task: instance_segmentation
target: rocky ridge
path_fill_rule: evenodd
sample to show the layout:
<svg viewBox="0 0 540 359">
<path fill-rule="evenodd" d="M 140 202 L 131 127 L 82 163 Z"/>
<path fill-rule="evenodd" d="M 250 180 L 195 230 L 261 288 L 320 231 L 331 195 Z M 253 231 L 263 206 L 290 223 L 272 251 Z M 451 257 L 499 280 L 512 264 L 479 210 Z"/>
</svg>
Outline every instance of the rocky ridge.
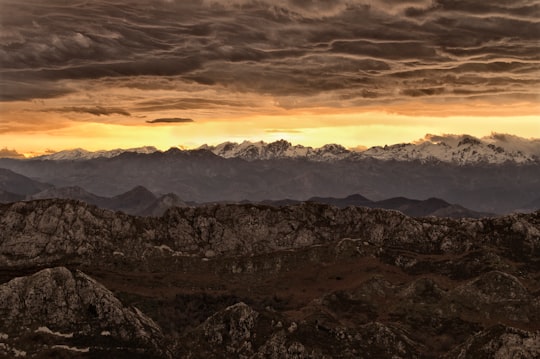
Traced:
<svg viewBox="0 0 540 359">
<path fill-rule="evenodd" d="M 164 256 L 200 255 L 209 251 L 226 256 L 249 256 L 281 250 L 325 244 L 345 238 L 358 238 L 381 248 L 406 249 L 414 246 L 415 252 L 427 254 L 454 254 L 466 252 L 481 246 L 496 246 L 511 258 L 530 259 L 533 266 L 537 266 L 540 232 L 540 212 L 476 220 L 435 218 L 411 218 L 398 212 L 355 207 L 340 208 L 314 203 L 303 203 L 299 205 L 280 208 L 257 205 L 212 205 L 200 207 L 171 208 L 162 217 L 152 218 L 134 217 L 97 208 L 81 202 L 66 200 L 42 200 L 0 205 L 0 265 L 41 265 L 72 257 L 82 261 L 89 261 L 96 257 L 107 257 L 118 255 L 135 260 L 153 255 Z"/>
<path fill-rule="evenodd" d="M 225 357 L 258 358 L 468 358 L 519 355 L 532 358 L 540 354 L 540 299 L 540 212 L 481 219 L 410 218 L 398 212 L 355 207 L 343 208 L 311 203 L 277 208 L 259 205 L 214 205 L 197 208 L 175 208 L 156 218 L 137 217 L 103 210 L 75 200 L 40 200 L 0 206 L 0 290 L 2 314 L 14 319 L 0 325 L 0 352 L 7 356 L 24 351 L 41 355 L 51 349 L 68 357 L 92 357 L 116 347 L 116 357 L 147 353 L 159 357 L 221 358 Z M 101 313 L 117 313 L 92 322 Z M 16 327 L 8 323 L 24 323 Z"/>
</svg>

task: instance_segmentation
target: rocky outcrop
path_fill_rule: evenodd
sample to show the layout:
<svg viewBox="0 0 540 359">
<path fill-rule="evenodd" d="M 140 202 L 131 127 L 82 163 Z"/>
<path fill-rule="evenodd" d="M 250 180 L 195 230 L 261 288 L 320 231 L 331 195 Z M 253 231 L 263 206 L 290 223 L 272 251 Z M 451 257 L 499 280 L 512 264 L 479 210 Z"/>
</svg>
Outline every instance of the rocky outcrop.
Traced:
<svg viewBox="0 0 540 359">
<path fill-rule="evenodd" d="M 411 251 L 422 254 L 452 254 L 467 253 L 482 246 L 496 246 L 502 255 L 517 261 L 527 260 L 531 268 L 538 268 L 540 248 L 540 212 L 479 220 L 428 218 L 410 218 L 398 212 L 355 207 L 340 209 L 332 206 L 309 203 L 280 208 L 254 205 L 213 205 L 195 208 L 174 208 L 157 218 L 140 218 L 99 209 L 81 202 L 65 200 L 41 200 L 0 206 L 0 266 L 44 265 L 69 260 L 85 263 L 104 257 L 121 257 L 125 260 L 140 261 L 150 257 L 200 255 L 210 252 L 221 256 L 246 256 L 331 243 L 344 238 L 355 238 L 382 249 Z M 411 265 L 389 253 L 405 267 Z"/>
<path fill-rule="evenodd" d="M 525 323 L 540 322 L 540 298 L 534 298 L 517 278 L 509 274 L 497 271 L 493 271 L 479 276 L 479 277 L 453 290 L 451 294 L 451 299 L 455 306 L 452 309 L 457 312 L 473 311 L 483 316 L 487 319 L 512 321 Z"/>
<path fill-rule="evenodd" d="M 419 358 L 421 345 L 411 340 L 403 330 L 376 322 L 354 328 L 338 327 L 330 329 L 313 322 L 304 321 L 300 323 L 289 321 L 271 312 L 259 313 L 244 303 L 240 302 L 213 315 L 198 328 L 181 341 L 178 355 L 182 357 L 199 358 L 219 358 L 224 357 L 247 358 L 260 358 L 301 359 L 313 358 L 320 359 L 343 358 Z"/>
<path fill-rule="evenodd" d="M 489 329 L 482 331 L 468 339 L 466 342 L 454 349 L 443 358 L 446 359 L 488 358 L 517 358 L 530 359 L 537 358 L 540 354 L 540 332 L 529 332 L 501 325 L 497 325 Z"/>
<path fill-rule="evenodd" d="M 171 209 L 160 217 L 139 217 L 103 210 L 81 202 L 65 200 L 39 200 L 0 206 L 0 283 L 0 317 L 5 318 L 0 327 L 0 352 L 8 357 L 23 352 L 36 355 L 77 356 L 152 357 L 213 358 L 436 358 L 452 354 L 449 358 L 495 357 L 513 353 L 532 358 L 540 354 L 536 345 L 540 310 L 539 291 L 540 212 L 482 219 L 410 218 L 398 212 L 355 207 L 339 208 L 327 205 L 308 203 L 277 208 L 259 205 L 219 205 Z M 59 265 L 67 267 L 47 269 L 26 277 L 14 277 Z M 101 281 L 111 292 L 80 271 Z M 129 306 L 140 308 L 145 314 Z"/>
<path fill-rule="evenodd" d="M 162 347 L 164 339 L 160 328 L 149 318 L 135 308 L 127 308 L 107 289 L 80 271 L 71 271 L 63 267 L 42 270 L 31 276 L 16 278 L 0 286 L 0 330 L 3 334 L 4 345 L 0 347 L 0 353 L 6 355 L 17 350 L 31 354 L 49 352 L 69 352 L 90 353 L 94 355 L 120 356 L 137 355 L 144 352 L 150 357 L 168 357 L 168 353 Z"/>
</svg>

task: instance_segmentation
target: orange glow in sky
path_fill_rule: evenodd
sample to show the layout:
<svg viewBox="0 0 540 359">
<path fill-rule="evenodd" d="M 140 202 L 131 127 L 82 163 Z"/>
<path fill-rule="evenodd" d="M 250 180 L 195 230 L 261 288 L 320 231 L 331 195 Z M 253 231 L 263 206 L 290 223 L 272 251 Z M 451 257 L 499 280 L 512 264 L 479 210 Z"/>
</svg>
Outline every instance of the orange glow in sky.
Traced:
<svg viewBox="0 0 540 359">
<path fill-rule="evenodd" d="M 427 134 L 467 134 L 480 137 L 495 133 L 508 133 L 527 138 L 540 138 L 540 103 L 538 39 L 536 14 L 515 4 L 458 2 L 450 6 L 428 0 L 380 1 L 351 0 L 323 1 L 218 0 L 204 1 L 157 0 L 121 2 L 98 0 L 88 2 L 0 0 L 0 148 L 30 155 L 81 147 L 90 150 L 154 146 L 163 150 L 177 146 L 194 148 L 203 144 L 282 139 L 308 146 L 336 143 L 349 147 L 381 145 L 415 141 Z"/>
<path fill-rule="evenodd" d="M 338 143 L 350 148 L 360 146 L 370 147 L 380 145 L 409 142 L 422 138 L 428 133 L 437 134 L 460 134 L 465 133 L 478 137 L 488 135 L 492 132 L 511 133 L 525 138 L 540 137 L 540 116 L 531 115 L 511 116 L 472 116 L 456 115 L 444 117 L 416 116 L 383 112 L 368 112 L 336 111 L 332 114 L 330 109 L 319 109 L 319 113 L 315 110 L 269 115 L 254 115 L 249 117 L 200 120 L 196 122 L 175 124 L 125 124 L 77 121 L 65 119 L 55 122 L 54 126 L 37 131 L 29 129 L 16 130 L 0 134 L 0 141 L 3 146 L 31 156 L 64 149 L 81 148 L 92 150 L 139 147 L 149 145 L 165 150 L 172 147 L 195 148 L 203 144 L 216 144 L 227 141 L 241 142 L 245 140 L 269 142 L 280 139 L 285 139 L 293 143 L 316 147 L 329 143 Z"/>
</svg>

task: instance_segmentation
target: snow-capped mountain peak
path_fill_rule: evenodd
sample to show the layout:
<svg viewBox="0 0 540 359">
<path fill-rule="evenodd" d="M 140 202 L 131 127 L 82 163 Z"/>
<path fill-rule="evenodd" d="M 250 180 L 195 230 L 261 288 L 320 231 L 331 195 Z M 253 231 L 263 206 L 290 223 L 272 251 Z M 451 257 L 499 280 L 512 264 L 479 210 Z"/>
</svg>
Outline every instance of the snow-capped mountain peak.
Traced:
<svg viewBox="0 0 540 359">
<path fill-rule="evenodd" d="M 227 142 L 214 146 L 205 145 L 198 148 L 208 150 L 219 156 L 227 158 L 240 158 L 250 161 L 289 158 L 302 158 L 314 161 L 332 161 L 346 159 L 353 160 L 372 158 L 385 161 L 390 160 L 400 161 L 443 162 L 461 165 L 482 163 L 501 164 L 506 162 L 523 163 L 532 163 L 540 161 L 540 139 L 526 139 L 511 135 L 494 134 L 480 139 L 469 135 L 432 135 L 428 134 L 422 139 L 414 142 L 372 147 L 364 151 L 350 150 L 338 144 L 328 144 L 319 148 L 305 147 L 301 145 L 292 145 L 289 141 L 281 140 L 270 143 L 245 141 L 241 143 Z"/>
<path fill-rule="evenodd" d="M 150 146 L 146 146 L 142 147 L 125 149 L 103 150 L 95 151 L 90 151 L 79 148 L 69 150 L 65 150 L 54 153 L 48 155 L 44 155 L 36 157 L 34 159 L 47 160 L 53 160 L 57 161 L 68 160 L 85 160 L 97 158 L 110 158 L 115 157 L 123 153 L 130 152 L 145 154 L 150 154 L 158 151 L 156 147 Z"/>
<path fill-rule="evenodd" d="M 428 134 L 421 140 L 411 143 L 399 144 L 382 147 L 378 146 L 370 148 L 362 152 L 362 156 L 385 160 L 409 161 L 418 160 L 422 162 L 437 161 L 457 164 L 461 165 L 483 163 L 499 164 L 507 162 L 524 163 L 537 162 L 540 157 L 540 140 L 527 140 L 515 136 L 507 137 L 495 134 L 480 139 L 469 135 L 451 135 L 437 136 Z"/>
<path fill-rule="evenodd" d="M 200 146 L 197 150 L 207 150 L 218 156 L 225 158 L 239 158 L 249 161 L 283 159 L 302 159 L 321 162 L 331 162 L 345 159 L 350 160 L 358 160 L 371 158 L 384 161 L 401 161 L 440 162 L 462 165 L 487 163 L 492 164 L 501 164 L 506 162 L 519 163 L 540 163 L 540 139 L 527 139 L 511 135 L 493 133 L 489 136 L 478 138 L 468 135 L 433 135 L 429 134 L 417 141 L 392 145 L 378 146 L 360 150 L 348 149 L 338 144 L 327 144 L 318 148 L 292 144 L 284 139 L 268 143 L 261 141 L 256 142 L 244 141 L 240 143 L 232 142 L 225 142 L 215 146 L 209 145 Z M 155 147 L 147 146 L 138 148 L 91 152 L 80 148 L 58 152 L 53 154 L 36 157 L 42 160 L 87 160 L 101 157 L 112 158 L 126 152 L 133 152 L 145 154 L 150 154 L 158 151 Z M 176 151 L 190 151 L 172 148 Z"/>
<path fill-rule="evenodd" d="M 266 143 L 262 141 L 256 142 L 245 141 L 241 143 L 226 142 L 215 146 L 204 145 L 198 148 L 208 150 L 219 156 L 226 158 L 241 158 L 249 161 L 258 160 L 264 160 L 292 158 L 296 159 L 303 158 L 316 161 L 325 161 L 341 159 L 347 156 L 350 152 L 340 145 L 333 144 L 324 146 L 320 148 L 307 147 L 300 145 L 293 145 L 289 142 L 284 140 L 280 140 L 270 143 Z"/>
</svg>

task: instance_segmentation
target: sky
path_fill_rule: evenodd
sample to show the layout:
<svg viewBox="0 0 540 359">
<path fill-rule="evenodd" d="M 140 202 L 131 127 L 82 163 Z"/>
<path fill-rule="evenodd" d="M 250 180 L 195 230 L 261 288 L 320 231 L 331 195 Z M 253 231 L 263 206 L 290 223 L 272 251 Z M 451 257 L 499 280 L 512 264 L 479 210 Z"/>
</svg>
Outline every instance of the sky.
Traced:
<svg viewBox="0 0 540 359">
<path fill-rule="evenodd" d="M 527 138 L 540 138 L 540 23 L 540 1 L 526 0 L 272 0 L 79 0 L 0 0 L 0 145 L 5 153 L 30 155 L 79 147 L 91 150 L 135 147 L 149 145 L 164 149 L 174 146 L 189 148 L 228 141 L 284 139 L 305 145 L 320 146 L 326 143 L 339 143 L 348 147 L 380 145 L 414 141 L 428 134 L 468 134 L 481 137 L 493 133 L 508 133 Z"/>
</svg>

